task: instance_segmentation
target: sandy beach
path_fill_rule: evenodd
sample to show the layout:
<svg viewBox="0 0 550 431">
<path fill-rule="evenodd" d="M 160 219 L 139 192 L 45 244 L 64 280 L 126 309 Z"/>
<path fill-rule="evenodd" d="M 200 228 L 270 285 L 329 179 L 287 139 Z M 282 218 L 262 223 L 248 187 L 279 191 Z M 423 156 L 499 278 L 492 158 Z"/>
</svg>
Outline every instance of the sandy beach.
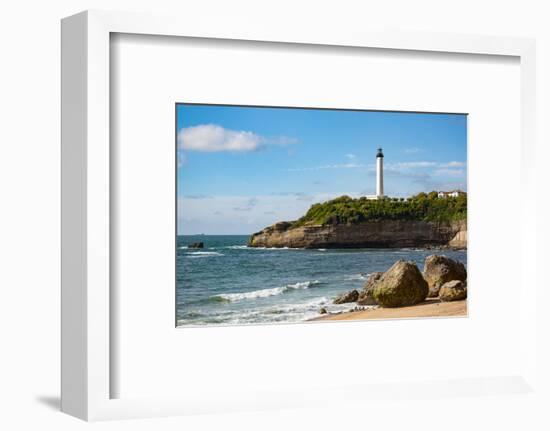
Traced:
<svg viewBox="0 0 550 431">
<path fill-rule="evenodd" d="M 414 318 L 425 317 L 436 317 L 463 316 L 467 316 L 467 300 L 448 302 L 442 302 L 438 299 L 429 299 L 417 305 L 395 308 L 377 308 L 357 311 L 329 314 L 314 318 L 313 321 L 336 320 L 357 320 L 380 319 Z"/>
</svg>

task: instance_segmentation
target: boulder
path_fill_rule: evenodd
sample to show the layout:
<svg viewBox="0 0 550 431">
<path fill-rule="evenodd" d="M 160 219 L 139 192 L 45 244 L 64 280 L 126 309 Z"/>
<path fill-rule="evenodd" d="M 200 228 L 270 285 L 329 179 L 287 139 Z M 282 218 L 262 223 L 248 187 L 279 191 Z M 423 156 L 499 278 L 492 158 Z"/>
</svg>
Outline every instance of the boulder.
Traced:
<svg viewBox="0 0 550 431">
<path fill-rule="evenodd" d="M 335 298 L 336 299 L 332 302 L 335 304 L 340 304 L 349 303 L 357 301 L 357 300 L 359 296 L 359 292 L 357 290 L 353 290 L 342 294 Z"/>
<path fill-rule="evenodd" d="M 327 314 L 328 312 L 326 308 L 324 307 L 323 307 L 319 309 L 319 314 Z"/>
<path fill-rule="evenodd" d="M 204 248 L 204 243 L 202 242 L 196 242 L 188 245 L 188 248 L 193 248 L 195 249 L 200 248 Z"/>
<path fill-rule="evenodd" d="M 442 285 L 449 281 L 458 280 L 466 282 L 467 274 L 465 266 L 460 262 L 441 255 L 429 255 L 425 261 L 423 275 L 428 284 L 430 290 L 428 296 L 429 297 L 436 297 L 439 295 L 439 291 Z"/>
<path fill-rule="evenodd" d="M 439 296 L 440 300 L 445 302 L 461 300 L 466 299 L 467 295 L 467 286 L 463 281 L 459 280 L 454 280 L 446 283 L 442 285 L 439 291 Z"/>
<path fill-rule="evenodd" d="M 360 305 L 377 305 L 377 303 L 373 296 L 373 292 L 374 288 L 382 276 L 384 272 L 375 272 L 370 274 L 363 288 L 359 293 L 359 296 L 356 302 Z"/>
<path fill-rule="evenodd" d="M 428 285 L 415 263 L 402 260 L 399 260 L 387 271 L 383 274 L 374 288 L 373 293 L 374 298 L 381 307 L 399 307 L 413 305 L 424 301 L 428 294 Z"/>
</svg>

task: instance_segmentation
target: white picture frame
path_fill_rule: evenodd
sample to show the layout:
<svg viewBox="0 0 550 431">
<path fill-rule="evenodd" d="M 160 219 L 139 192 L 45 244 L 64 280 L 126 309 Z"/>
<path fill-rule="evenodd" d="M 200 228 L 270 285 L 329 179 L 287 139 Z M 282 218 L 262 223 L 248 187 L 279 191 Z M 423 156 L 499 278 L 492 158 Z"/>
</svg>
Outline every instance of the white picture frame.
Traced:
<svg viewBox="0 0 550 431">
<path fill-rule="evenodd" d="M 522 182 L 524 193 L 521 197 L 523 250 L 521 270 L 521 328 L 522 338 L 521 353 L 523 374 L 510 376 L 423 383 L 403 382 L 399 389 L 405 397 L 415 399 L 453 394 L 472 395 L 537 391 L 536 348 L 537 339 L 536 296 L 537 283 L 534 278 L 536 225 L 534 221 L 537 191 L 534 180 L 535 150 L 535 41 L 528 39 L 465 35 L 454 35 L 383 31 L 367 31 L 350 34 L 315 33 L 278 27 L 234 28 L 230 24 L 210 28 L 190 17 L 173 17 L 134 13 L 87 11 L 62 20 L 62 392 L 61 405 L 64 412 L 86 420 L 99 420 L 303 406 L 326 404 L 360 395 L 363 399 L 392 397 L 396 384 L 382 384 L 370 389 L 351 387 L 336 389 L 305 388 L 298 394 L 287 394 L 283 402 L 279 393 L 265 391 L 260 387 L 248 396 L 232 397 L 231 391 L 222 389 L 218 395 L 174 398 L 112 398 L 111 374 L 116 372 L 109 357 L 118 347 L 116 337 L 111 336 L 112 307 L 110 257 L 110 219 L 111 215 L 110 178 L 112 168 L 110 164 L 110 36 L 114 33 L 273 42 L 338 47 L 360 47 L 398 50 L 511 56 L 520 58 L 521 76 L 521 118 Z"/>
</svg>

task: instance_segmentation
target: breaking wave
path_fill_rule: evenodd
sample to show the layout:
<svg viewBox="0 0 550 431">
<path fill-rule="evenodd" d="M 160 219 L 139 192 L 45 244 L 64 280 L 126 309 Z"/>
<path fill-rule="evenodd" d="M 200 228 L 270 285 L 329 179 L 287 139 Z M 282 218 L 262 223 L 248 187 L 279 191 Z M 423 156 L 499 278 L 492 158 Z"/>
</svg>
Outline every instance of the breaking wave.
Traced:
<svg viewBox="0 0 550 431">
<path fill-rule="evenodd" d="M 360 274 L 356 274 L 350 275 L 345 277 L 345 280 L 350 281 L 359 280 L 363 281 L 367 280 L 370 274 L 371 273 L 358 273 Z"/>
<path fill-rule="evenodd" d="M 200 258 L 209 257 L 220 256 L 224 256 L 224 254 L 217 252 L 216 252 L 196 251 L 198 252 L 190 252 L 186 253 L 186 257 L 189 258 Z"/>
<path fill-rule="evenodd" d="M 290 290 L 307 289 L 313 286 L 320 284 L 321 282 L 317 280 L 312 281 L 300 282 L 279 287 L 263 289 L 249 292 L 243 292 L 215 295 L 209 298 L 216 300 L 215 298 L 219 298 L 232 302 L 251 299 L 263 298 L 282 294 Z"/>
</svg>

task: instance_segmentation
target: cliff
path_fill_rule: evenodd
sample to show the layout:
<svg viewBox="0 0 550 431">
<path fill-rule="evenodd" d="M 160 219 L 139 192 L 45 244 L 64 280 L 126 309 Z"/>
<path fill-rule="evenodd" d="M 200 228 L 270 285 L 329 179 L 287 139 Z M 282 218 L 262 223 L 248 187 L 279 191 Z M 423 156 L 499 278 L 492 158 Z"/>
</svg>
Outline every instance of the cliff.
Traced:
<svg viewBox="0 0 550 431">
<path fill-rule="evenodd" d="M 391 248 L 445 246 L 453 248 L 467 248 L 467 225 L 466 220 L 437 222 L 416 220 L 377 220 L 348 224 L 315 225 L 299 226 L 292 222 L 280 222 L 266 228 L 250 237 L 248 245 L 252 247 L 326 248 Z"/>
</svg>

